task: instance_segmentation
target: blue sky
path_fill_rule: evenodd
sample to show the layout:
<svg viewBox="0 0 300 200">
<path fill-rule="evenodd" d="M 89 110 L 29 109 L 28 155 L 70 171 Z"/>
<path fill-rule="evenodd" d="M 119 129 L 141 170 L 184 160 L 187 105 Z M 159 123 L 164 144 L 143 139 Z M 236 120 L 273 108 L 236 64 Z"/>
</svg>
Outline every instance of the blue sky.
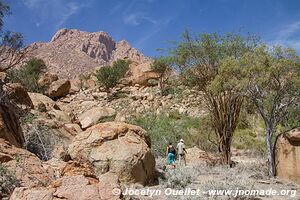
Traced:
<svg viewBox="0 0 300 200">
<path fill-rule="evenodd" d="M 187 29 L 194 33 L 205 32 L 217 32 L 222 33 L 227 32 L 238 31 L 254 33 L 260 35 L 264 41 L 270 44 L 280 44 L 292 47 L 300 52 L 300 0 L 118 0 L 8 0 L 5 1 L 11 5 L 12 14 L 5 19 L 5 28 L 14 31 L 21 32 L 25 37 L 27 44 L 37 41 L 49 41 L 55 32 L 61 28 L 74 28 L 92 32 L 101 30 L 107 32 L 116 40 L 125 39 L 130 42 L 132 46 L 142 51 L 145 55 L 152 56 L 159 56 L 158 48 L 165 48 L 169 45 L 169 41 L 179 40 L 183 31 Z"/>
</svg>

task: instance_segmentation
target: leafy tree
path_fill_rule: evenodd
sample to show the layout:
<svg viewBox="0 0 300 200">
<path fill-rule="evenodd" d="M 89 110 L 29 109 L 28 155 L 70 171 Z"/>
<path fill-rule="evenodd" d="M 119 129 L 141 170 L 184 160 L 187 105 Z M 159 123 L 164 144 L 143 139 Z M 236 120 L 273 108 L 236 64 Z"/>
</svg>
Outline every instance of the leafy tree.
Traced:
<svg viewBox="0 0 300 200">
<path fill-rule="evenodd" d="M 175 46 L 171 51 L 175 65 L 181 72 L 182 79 L 184 83 L 190 86 L 195 87 L 202 92 L 205 98 L 205 102 L 211 115 L 213 127 L 214 128 L 217 140 L 213 141 L 217 146 L 222 155 L 223 163 L 231 165 L 231 145 L 233 134 L 236 128 L 241 107 L 244 99 L 241 74 L 243 70 L 241 59 L 245 54 L 252 51 L 256 46 L 258 41 L 256 37 L 250 36 L 246 38 L 236 34 L 218 35 L 220 34 L 203 34 L 193 37 L 187 32 L 184 32 L 182 41 Z"/>
<path fill-rule="evenodd" d="M 131 62 L 130 60 L 122 60 L 120 59 L 114 62 L 113 62 L 112 66 L 104 66 L 97 70 L 96 75 L 98 82 L 102 85 L 108 90 L 113 87 L 117 85 L 121 78 L 123 78 L 128 70 Z"/>
<path fill-rule="evenodd" d="M 159 58 L 154 60 L 154 61 L 151 65 L 151 69 L 155 72 L 159 74 L 159 82 L 160 92 L 162 96 L 164 94 L 165 86 L 165 81 L 167 80 L 167 76 L 168 74 L 171 70 L 170 64 L 170 60 L 166 57 L 161 57 Z"/>
<path fill-rule="evenodd" d="M 20 33 L 16 33 L 8 31 L 3 31 L 2 29 L 4 24 L 4 20 L 3 19 L 6 15 L 10 14 L 10 7 L 1 0 L 0 1 L 0 71 L 5 71 L 15 66 L 21 62 L 24 58 L 27 52 L 27 50 L 23 48 L 23 37 Z"/>
<path fill-rule="evenodd" d="M 28 61 L 27 61 L 25 65 L 24 65 L 19 69 L 12 70 L 9 72 L 9 76 L 12 82 L 16 82 L 22 84 L 28 91 L 33 92 L 44 92 L 45 88 L 40 86 L 38 83 L 38 80 L 41 73 L 42 73 L 46 66 L 43 60 L 41 59 L 34 58 Z"/>
<path fill-rule="evenodd" d="M 300 60 L 295 51 L 291 49 L 278 46 L 270 48 L 264 45 L 262 46 L 252 53 L 246 56 L 245 57 L 245 66 L 246 71 L 245 76 L 247 80 L 246 87 L 247 94 L 256 107 L 265 124 L 266 132 L 266 138 L 269 166 L 269 176 L 275 176 L 274 149 L 274 143 L 272 139 L 276 132 L 276 127 L 285 120 L 290 112 L 293 105 L 299 102 L 300 89 Z M 299 112 L 298 114 L 298 120 L 299 118 Z"/>
</svg>

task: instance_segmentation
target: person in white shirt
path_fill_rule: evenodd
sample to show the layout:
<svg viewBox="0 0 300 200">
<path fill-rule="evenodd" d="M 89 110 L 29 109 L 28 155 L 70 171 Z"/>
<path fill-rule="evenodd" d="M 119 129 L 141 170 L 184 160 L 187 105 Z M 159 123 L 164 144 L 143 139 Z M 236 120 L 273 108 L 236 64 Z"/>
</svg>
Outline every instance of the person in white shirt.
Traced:
<svg viewBox="0 0 300 200">
<path fill-rule="evenodd" d="M 177 150 L 179 158 L 179 166 L 181 163 L 182 160 L 183 162 L 186 167 L 186 156 L 185 156 L 187 152 L 185 148 L 184 140 L 182 139 L 180 139 L 180 141 L 177 145 Z"/>
</svg>

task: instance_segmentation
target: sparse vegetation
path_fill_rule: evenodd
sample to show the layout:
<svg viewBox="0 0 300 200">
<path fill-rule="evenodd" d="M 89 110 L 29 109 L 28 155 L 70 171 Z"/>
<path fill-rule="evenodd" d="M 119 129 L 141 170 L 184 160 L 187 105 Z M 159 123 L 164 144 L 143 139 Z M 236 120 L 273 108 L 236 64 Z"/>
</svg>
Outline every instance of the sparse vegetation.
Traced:
<svg viewBox="0 0 300 200">
<path fill-rule="evenodd" d="M 44 92 L 46 88 L 39 85 L 38 82 L 39 77 L 41 73 L 42 73 L 46 66 L 43 60 L 35 58 L 32 59 L 28 61 L 22 66 L 18 69 L 14 69 L 10 70 L 8 75 L 11 81 L 14 82 L 22 84 L 29 92 L 33 92 L 42 93 Z"/>
<path fill-rule="evenodd" d="M 184 115 L 180 115 L 177 113 L 171 112 L 170 114 L 166 113 L 156 116 L 155 114 L 149 113 L 133 118 L 128 122 L 137 125 L 145 129 L 149 135 L 151 139 L 152 143 L 152 148 L 151 146 L 152 151 L 156 157 L 161 156 L 165 156 L 166 146 L 169 142 L 173 142 L 174 144 L 182 138 L 186 139 L 187 146 L 192 146 L 196 145 L 195 141 L 192 141 L 189 136 L 190 136 L 189 132 L 193 130 L 198 130 L 199 124 L 199 119 L 190 117 Z"/>
<path fill-rule="evenodd" d="M 56 146 L 60 143 L 61 140 L 49 127 L 45 126 L 32 124 L 28 129 L 26 134 L 25 135 L 25 143 L 24 145 L 27 150 L 33 153 L 38 156 L 41 160 L 45 160 L 46 161 L 52 158 L 52 153 Z"/>
<path fill-rule="evenodd" d="M 108 90 L 113 87 L 117 85 L 119 82 L 125 75 L 129 68 L 129 66 L 131 62 L 130 60 L 123 60 L 119 59 L 112 64 L 112 66 L 104 66 L 97 70 L 96 75 L 98 82 Z"/>
<path fill-rule="evenodd" d="M 168 73 L 170 73 L 171 72 L 170 61 L 171 60 L 166 57 L 161 57 L 159 58 L 154 60 L 154 61 L 151 65 L 151 69 L 158 74 L 159 74 L 159 84 L 160 92 L 162 96 L 166 94 L 165 91 L 165 83 L 168 77 Z"/>
<path fill-rule="evenodd" d="M 14 188 L 20 186 L 20 184 L 19 182 L 14 175 L 13 172 L 9 171 L 4 165 L 0 163 L 0 199 L 9 198 L 10 194 L 13 192 Z"/>
<path fill-rule="evenodd" d="M 91 77 L 92 74 L 81 74 L 80 73 L 79 78 L 80 84 L 79 82 L 80 86 L 79 84 L 80 89 L 85 89 L 89 86 L 87 86 L 87 82 Z"/>
</svg>

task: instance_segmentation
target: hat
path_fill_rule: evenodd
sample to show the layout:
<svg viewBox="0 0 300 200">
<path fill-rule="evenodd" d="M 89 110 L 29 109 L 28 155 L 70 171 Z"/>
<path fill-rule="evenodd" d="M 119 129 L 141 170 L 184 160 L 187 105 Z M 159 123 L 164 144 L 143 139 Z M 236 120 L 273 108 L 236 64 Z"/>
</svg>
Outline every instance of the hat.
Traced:
<svg viewBox="0 0 300 200">
<path fill-rule="evenodd" d="M 180 142 L 184 142 L 184 140 L 182 139 L 180 139 Z"/>
</svg>

